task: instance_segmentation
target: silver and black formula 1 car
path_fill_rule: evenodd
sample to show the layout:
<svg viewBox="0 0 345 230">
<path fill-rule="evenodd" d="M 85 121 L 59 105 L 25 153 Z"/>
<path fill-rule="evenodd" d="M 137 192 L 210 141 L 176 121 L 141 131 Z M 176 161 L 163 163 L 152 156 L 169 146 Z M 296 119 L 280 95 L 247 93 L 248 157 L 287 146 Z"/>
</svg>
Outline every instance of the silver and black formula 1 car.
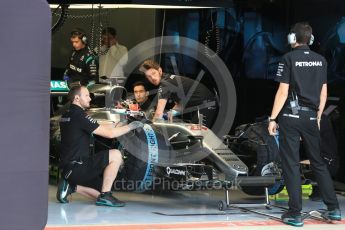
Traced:
<svg viewBox="0 0 345 230">
<path fill-rule="evenodd" d="M 207 189 L 228 189 L 235 186 L 243 188 L 255 186 L 255 192 L 258 187 L 261 192 L 254 193 L 264 195 L 264 188 L 269 186 L 269 193 L 274 194 L 280 191 L 282 187 L 276 177 L 280 177 L 279 170 L 271 170 L 276 169 L 275 162 L 265 162 L 261 168 L 263 173 L 254 177 L 249 176 L 249 168 L 229 147 L 223 140 L 215 135 L 212 130 L 200 124 L 193 124 L 180 121 L 163 121 L 153 123 L 145 119 L 145 114 L 140 111 L 132 111 L 128 109 L 117 109 L 109 105 L 114 105 L 116 100 L 123 102 L 123 98 L 118 96 L 126 90 L 118 85 L 106 90 L 105 98 L 112 103 L 105 102 L 106 106 L 102 108 L 91 108 L 86 112 L 100 123 L 117 122 L 130 122 L 134 120 L 140 120 L 145 123 L 143 129 L 133 131 L 114 140 L 108 140 L 94 135 L 93 154 L 103 148 L 117 148 L 121 150 L 124 156 L 124 165 L 117 180 L 114 184 L 114 189 L 142 191 L 159 189 L 180 190 Z M 59 155 L 58 148 L 60 138 L 59 123 L 60 115 L 51 117 L 51 139 L 50 154 L 57 159 Z"/>
</svg>

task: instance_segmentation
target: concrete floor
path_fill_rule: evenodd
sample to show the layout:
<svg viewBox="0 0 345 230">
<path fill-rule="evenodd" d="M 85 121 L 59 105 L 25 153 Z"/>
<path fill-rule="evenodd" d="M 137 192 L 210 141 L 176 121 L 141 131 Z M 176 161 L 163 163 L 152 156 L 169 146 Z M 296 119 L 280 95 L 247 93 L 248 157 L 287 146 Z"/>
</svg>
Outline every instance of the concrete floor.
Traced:
<svg viewBox="0 0 345 230">
<path fill-rule="evenodd" d="M 227 229 L 229 228 L 252 229 L 258 230 L 269 227 L 276 229 L 291 229 L 291 227 L 270 218 L 256 214 L 244 212 L 234 209 L 223 211 L 219 211 L 217 207 L 218 201 L 224 199 L 224 192 L 218 190 L 196 191 L 172 192 L 166 192 L 158 194 L 126 192 L 118 192 L 113 194 L 117 197 L 127 202 L 126 206 L 121 208 L 104 207 L 96 206 L 93 201 L 87 199 L 77 194 L 73 194 L 71 198 L 71 202 L 67 204 L 61 204 L 57 202 L 55 196 L 57 186 L 49 185 L 49 194 L 48 219 L 45 230 L 59 230 L 63 229 L 80 230 L 89 229 L 87 230 L 134 229 Z M 253 203 L 252 207 L 257 211 L 267 213 L 279 217 L 283 211 L 282 209 L 273 207 L 271 211 L 258 204 L 263 203 L 263 197 L 255 197 L 246 195 L 242 192 L 237 190 L 229 192 L 233 203 Z M 326 224 L 318 220 L 306 219 L 304 228 L 309 229 L 345 229 L 345 220 L 331 224 Z M 325 208 L 322 202 L 313 202 L 308 200 L 304 200 L 304 211 Z M 337 196 L 341 203 L 342 213 L 345 213 L 345 196 Z M 279 202 L 278 205 L 282 206 L 286 206 L 286 202 Z"/>
</svg>

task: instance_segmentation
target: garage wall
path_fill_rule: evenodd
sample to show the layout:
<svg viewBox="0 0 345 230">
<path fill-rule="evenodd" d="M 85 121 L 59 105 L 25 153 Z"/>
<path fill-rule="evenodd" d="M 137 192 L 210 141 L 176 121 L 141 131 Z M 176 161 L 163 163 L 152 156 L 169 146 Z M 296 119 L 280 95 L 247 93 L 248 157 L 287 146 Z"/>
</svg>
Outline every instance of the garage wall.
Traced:
<svg viewBox="0 0 345 230">
<path fill-rule="evenodd" d="M 0 64 L 2 82 L 0 86 L 0 96 L 1 100 L 0 121 L 1 132 L 0 139 L 0 183 L 1 187 L 0 194 L 0 230 L 39 230 L 44 228 L 47 219 L 48 197 L 48 167 L 49 145 L 49 102 L 50 54 L 50 47 L 51 35 L 50 30 L 51 16 L 47 1 L 37 0 L 12 0 L 1 2 L 0 12 L 1 18 L 0 22 L 1 34 L 0 38 L 1 50 L 3 54 Z"/>
</svg>

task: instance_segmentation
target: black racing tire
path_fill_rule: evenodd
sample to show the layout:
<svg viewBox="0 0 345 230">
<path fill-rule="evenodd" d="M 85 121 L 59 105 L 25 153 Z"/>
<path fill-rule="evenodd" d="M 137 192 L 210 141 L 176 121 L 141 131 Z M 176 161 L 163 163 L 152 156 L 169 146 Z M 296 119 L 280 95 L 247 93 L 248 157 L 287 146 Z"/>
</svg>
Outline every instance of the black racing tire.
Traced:
<svg viewBox="0 0 345 230">
<path fill-rule="evenodd" d="M 279 149 L 275 137 L 269 136 L 267 129 L 267 122 L 260 122 L 255 124 L 247 125 L 243 125 L 237 128 L 237 131 L 243 130 L 245 131 L 243 136 L 244 140 L 240 143 L 238 143 L 236 148 L 240 152 L 234 151 L 241 156 L 245 157 L 240 157 L 249 168 L 249 176 L 262 176 L 261 173 L 263 167 L 269 163 L 274 162 L 278 167 L 280 171 L 280 164 Z M 264 187 L 260 186 L 243 186 L 242 191 L 249 195 L 264 195 L 265 191 Z M 283 181 L 278 181 L 267 189 L 270 196 L 278 193 L 283 190 L 284 186 Z M 268 175 L 273 175 L 271 174 L 265 174 Z"/>
<path fill-rule="evenodd" d="M 125 153 L 126 157 L 124 161 L 124 166 L 121 173 L 122 177 L 115 183 L 116 187 L 121 186 L 120 190 L 125 190 L 141 192 L 153 190 L 161 186 L 161 184 L 156 184 L 156 182 L 155 167 L 159 164 L 168 162 L 172 160 L 173 156 L 169 146 L 165 142 L 164 137 L 157 128 L 152 125 L 145 124 L 144 128 L 133 131 L 119 138 L 119 141 Z"/>
<path fill-rule="evenodd" d="M 218 202 L 218 210 L 221 211 L 225 211 L 227 209 L 227 205 L 225 201 L 221 200 Z"/>
<path fill-rule="evenodd" d="M 249 176 L 266 176 L 261 174 L 261 172 L 264 166 L 272 162 L 272 161 L 267 160 L 271 158 L 270 155 L 272 155 L 272 153 L 268 151 L 263 151 L 265 152 L 257 152 L 257 163 L 258 164 L 252 165 L 252 169 L 250 172 Z M 255 195 L 260 196 L 265 194 L 265 188 L 261 186 L 242 186 L 242 191 L 249 195 Z M 282 191 L 284 187 L 284 185 L 283 181 L 279 180 L 274 184 L 268 187 L 268 194 L 270 195 L 274 195 Z M 271 173 L 265 175 L 267 176 L 274 176 L 278 174 L 279 173 Z M 278 163 L 273 161 L 274 164 L 278 165 Z"/>
</svg>

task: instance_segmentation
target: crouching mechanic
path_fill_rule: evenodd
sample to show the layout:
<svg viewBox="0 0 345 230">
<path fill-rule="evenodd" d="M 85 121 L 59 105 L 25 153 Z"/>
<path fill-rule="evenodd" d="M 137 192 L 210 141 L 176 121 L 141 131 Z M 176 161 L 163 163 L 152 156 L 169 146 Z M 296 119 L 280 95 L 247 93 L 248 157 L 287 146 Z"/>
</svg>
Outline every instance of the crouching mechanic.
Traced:
<svg viewBox="0 0 345 230">
<path fill-rule="evenodd" d="M 90 134 L 94 134 L 108 138 L 115 138 L 127 133 L 135 129 L 143 127 L 143 122 L 135 121 L 127 125 L 117 124 L 117 126 L 113 124 L 99 124 L 88 115 L 84 110 L 90 106 L 91 100 L 88 89 L 84 86 L 73 86 L 69 92 L 69 99 L 71 103 L 69 111 L 63 115 L 60 121 L 61 139 L 61 157 L 60 166 L 62 169 L 62 178 L 58 185 L 57 196 L 58 201 L 62 203 L 68 203 L 67 197 L 74 192 L 84 195 L 91 198 L 96 199 L 96 205 L 100 205 L 116 207 L 121 207 L 126 204 L 114 197 L 111 192 L 111 188 L 116 177 L 119 169 L 123 161 L 120 151 L 115 149 L 106 150 L 90 155 Z"/>
</svg>

